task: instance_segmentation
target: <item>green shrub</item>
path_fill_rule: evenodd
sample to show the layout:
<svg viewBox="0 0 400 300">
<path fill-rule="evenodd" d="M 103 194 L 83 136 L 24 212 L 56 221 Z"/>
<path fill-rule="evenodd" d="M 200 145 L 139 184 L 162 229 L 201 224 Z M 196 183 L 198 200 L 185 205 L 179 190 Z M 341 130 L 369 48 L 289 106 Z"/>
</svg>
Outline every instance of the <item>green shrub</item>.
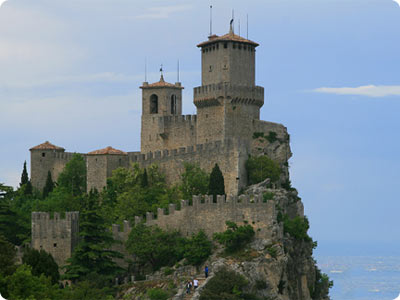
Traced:
<svg viewBox="0 0 400 300">
<path fill-rule="evenodd" d="M 327 274 L 321 273 L 321 272 L 317 267 L 316 272 L 316 277 L 315 284 L 314 288 L 310 288 L 310 294 L 313 299 L 323 299 L 327 297 L 328 296 L 329 290 L 333 285 L 333 281 L 329 280 L 329 278 Z"/>
<path fill-rule="evenodd" d="M 173 269 L 169 267 L 165 267 L 163 271 L 164 275 L 167 276 L 172 274 L 173 273 Z"/>
<path fill-rule="evenodd" d="M 253 135 L 253 139 L 256 139 L 262 137 L 260 138 L 264 138 L 264 133 L 262 132 L 254 132 Z"/>
<path fill-rule="evenodd" d="M 283 216 L 284 228 L 284 233 L 288 233 L 289 235 L 293 237 L 297 240 L 309 241 L 313 240 L 308 236 L 307 232 L 309 228 L 309 223 L 307 217 L 301 218 L 303 217 L 297 216 L 295 218 L 291 219 L 286 215 Z"/>
<path fill-rule="evenodd" d="M 194 265 L 199 265 L 205 261 L 211 254 L 212 250 L 212 245 L 211 241 L 207 237 L 204 231 L 200 231 L 200 232 L 188 239 L 187 240 L 185 245 L 184 256 L 189 264 Z"/>
<path fill-rule="evenodd" d="M 272 182 L 278 181 L 281 173 L 281 170 L 279 164 L 268 157 L 269 156 L 264 155 L 263 156 L 251 157 L 247 160 L 246 164 L 246 168 L 248 175 L 248 180 L 249 184 L 255 184 L 263 181 L 267 178 L 270 178 Z"/>
<path fill-rule="evenodd" d="M 241 249 L 252 240 L 255 234 L 253 227 L 250 225 L 237 226 L 236 222 L 226 221 L 226 224 L 228 228 L 225 232 L 219 233 L 214 233 L 214 239 L 218 241 L 219 243 L 225 245 L 227 253 L 232 253 Z"/>
<path fill-rule="evenodd" d="M 269 132 L 268 136 L 264 137 L 271 143 L 272 143 L 278 140 L 277 137 L 277 133 L 272 131 L 269 131 Z"/>
<path fill-rule="evenodd" d="M 264 280 L 258 279 L 260 280 L 256 280 L 255 285 L 256 289 L 258 290 L 262 290 L 267 288 L 267 284 Z"/>
<path fill-rule="evenodd" d="M 154 289 L 149 289 L 147 292 L 147 296 L 148 296 L 150 300 L 166 300 L 169 298 L 169 294 L 165 291 L 161 289 L 157 288 L 152 288 Z"/>
<path fill-rule="evenodd" d="M 277 249 L 273 247 L 269 247 L 268 249 L 267 247 L 267 252 L 272 256 L 270 257 L 276 258 L 277 256 Z"/>
<path fill-rule="evenodd" d="M 268 201 L 268 200 L 272 200 L 274 196 L 274 193 L 272 192 L 268 192 L 268 191 L 264 193 L 263 196 L 263 201 L 264 203 Z"/>
</svg>

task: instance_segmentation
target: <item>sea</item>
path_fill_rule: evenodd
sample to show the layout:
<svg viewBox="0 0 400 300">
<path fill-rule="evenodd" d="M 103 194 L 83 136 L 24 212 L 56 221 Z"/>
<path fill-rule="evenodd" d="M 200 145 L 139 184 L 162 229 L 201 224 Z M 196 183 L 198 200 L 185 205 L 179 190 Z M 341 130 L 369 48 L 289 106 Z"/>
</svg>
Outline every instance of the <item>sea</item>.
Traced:
<svg viewBox="0 0 400 300">
<path fill-rule="evenodd" d="M 316 257 L 319 268 L 331 278 L 334 282 L 334 286 L 330 291 L 331 300 L 392 300 L 398 298 L 400 291 L 400 256 L 330 256 L 318 255 Z"/>
</svg>

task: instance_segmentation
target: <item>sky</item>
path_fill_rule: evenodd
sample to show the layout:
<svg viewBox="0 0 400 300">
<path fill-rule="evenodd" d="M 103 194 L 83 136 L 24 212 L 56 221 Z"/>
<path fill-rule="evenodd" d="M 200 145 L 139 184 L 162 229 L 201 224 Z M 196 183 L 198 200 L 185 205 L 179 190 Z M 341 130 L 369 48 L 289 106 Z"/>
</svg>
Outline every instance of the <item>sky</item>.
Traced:
<svg viewBox="0 0 400 300">
<path fill-rule="evenodd" d="M 29 162 L 29 148 L 47 140 L 72 152 L 87 152 L 108 146 L 128 151 L 137 151 L 140 147 L 141 84 L 144 80 L 144 67 L 147 60 L 148 82 L 159 80 L 159 68 L 162 63 L 166 81 L 175 82 L 177 59 L 180 63 L 180 79 L 184 87 L 184 114 L 194 114 L 193 88 L 200 85 L 200 51 L 195 45 L 207 39 L 209 32 L 209 5 L 213 5 L 213 33 L 220 35 L 227 33 L 233 8 L 237 34 L 241 20 L 241 35 L 246 37 L 246 15 L 249 16 L 249 39 L 258 42 L 256 76 L 257 85 L 265 87 L 265 103 L 261 111 L 261 119 L 285 124 L 290 134 L 293 157 L 289 160 L 292 183 L 298 190 L 311 225 L 310 234 L 319 244 L 318 251 L 329 254 L 342 252 L 357 254 L 395 250 L 400 246 L 398 219 L 400 200 L 398 191 L 400 162 L 399 120 L 400 104 L 400 6 L 392 0 L 275 0 L 229 1 L 157 0 L 7 0 L 0 6 L 0 123 L 1 135 L 0 160 L 0 181 L 17 187 L 24 161 Z"/>
</svg>

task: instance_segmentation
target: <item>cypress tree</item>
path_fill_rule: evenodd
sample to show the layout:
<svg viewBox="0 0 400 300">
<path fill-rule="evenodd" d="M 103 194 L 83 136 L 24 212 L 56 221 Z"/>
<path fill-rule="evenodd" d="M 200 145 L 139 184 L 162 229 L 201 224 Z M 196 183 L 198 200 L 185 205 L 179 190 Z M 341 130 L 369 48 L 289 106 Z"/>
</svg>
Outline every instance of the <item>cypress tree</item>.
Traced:
<svg viewBox="0 0 400 300">
<path fill-rule="evenodd" d="M 33 188 L 30 180 L 29 179 L 25 186 L 24 193 L 26 195 L 32 195 L 33 191 Z"/>
<path fill-rule="evenodd" d="M 141 183 L 141 187 L 146 188 L 144 187 L 148 187 L 148 177 L 146 168 L 145 167 L 143 174 L 142 173 Z"/>
<path fill-rule="evenodd" d="M 23 171 L 21 176 L 21 180 L 20 185 L 21 186 L 28 183 L 29 179 L 27 170 L 26 165 L 26 161 L 24 162 Z"/>
<path fill-rule="evenodd" d="M 54 183 L 52 179 L 51 173 L 52 172 L 48 171 L 47 180 L 46 178 L 46 183 L 43 189 L 43 198 L 46 198 L 49 194 L 49 193 L 53 191 L 54 187 Z"/>
<path fill-rule="evenodd" d="M 122 258 L 121 254 L 110 249 L 115 242 L 104 218 L 100 213 L 99 202 L 99 195 L 97 191 L 90 191 L 89 195 L 85 196 L 83 208 L 80 213 L 81 220 L 79 227 L 80 242 L 75 249 L 72 255 L 68 260 L 68 265 L 65 267 L 66 271 L 64 277 L 73 281 L 86 279 L 95 277 L 99 280 L 104 279 L 113 279 L 122 269 L 116 265 L 113 258 Z"/>
<path fill-rule="evenodd" d="M 217 163 L 215 165 L 210 175 L 209 188 L 209 195 L 213 195 L 214 197 L 214 201 L 216 200 L 216 196 L 219 195 L 224 195 L 225 193 L 224 178 L 222 173 Z"/>
</svg>

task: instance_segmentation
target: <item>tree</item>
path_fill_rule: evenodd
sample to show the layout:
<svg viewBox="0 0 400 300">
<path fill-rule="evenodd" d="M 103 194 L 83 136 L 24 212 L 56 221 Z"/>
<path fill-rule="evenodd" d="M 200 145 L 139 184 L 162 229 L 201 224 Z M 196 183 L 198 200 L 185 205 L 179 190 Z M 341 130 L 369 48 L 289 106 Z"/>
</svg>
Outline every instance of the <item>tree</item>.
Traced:
<svg viewBox="0 0 400 300">
<path fill-rule="evenodd" d="M 224 177 L 217 163 L 215 165 L 210 175 L 209 184 L 209 195 L 213 195 L 215 200 L 217 195 L 225 195 Z"/>
<path fill-rule="evenodd" d="M 70 161 L 66 165 L 63 171 L 59 174 L 58 181 L 58 185 L 64 188 L 68 191 L 74 196 L 82 195 L 82 194 L 86 193 L 86 164 L 85 160 L 83 156 L 75 153 Z"/>
<path fill-rule="evenodd" d="M 39 277 L 43 274 L 47 277 L 51 277 L 52 283 L 54 284 L 58 282 L 60 275 L 59 276 L 58 266 L 51 254 L 50 254 L 43 250 L 38 251 L 38 250 L 31 248 L 26 249 L 22 258 L 23 263 L 32 267 L 32 274 Z"/>
<path fill-rule="evenodd" d="M 258 183 L 263 181 L 268 177 L 273 183 L 279 180 L 281 172 L 281 169 L 278 163 L 274 161 L 265 155 L 256 157 L 251 157 L 247 160 L 246 164 L 246 168 L 248 173 L 248 181 L 250 185 Z"/>
<path fill-rule="evenodd" d="M 16 269 L 16 264 L 15 266 L 16 258 L 16 252 L 15 247 L 2 236 L 0 234 L 0 294 L 4 296 L 4 297 L 8 297 L 7 284 L 5 280 L 6 276 L 12 275 Z"/>
<path fill-rule="evenodd" d="M 132 228 L 128 240 L 126 243 L 127 248 L 129 252 L 137 257 L 142 265 L 148 263 L 152 266 L 153 270 L 156 270 L 163 266 L 170 265 L 183 258 L 184 244 L 184 240 L 178 232 L 167 232 L 156 226 L 147 226 L 143 224 L 139 224 Z"/>
<path fill-rule="evenodd" d="M 207 237 L 204 231 L 199 231 L 196 235 L 192 235 L 192 237 L 186 241 L 184 256 L 189 264 L 194 265 L 199 265 L 205 261 L 212 253 L 212 245 L 211 241 Z"/>
<path fill-rule="evenodd" d="M 225 232 L 219 233 L 214 233 L 214 239 L 218 241 L 221 244 L 225 245 L 227 253 L 232 253 L 243 248 L 247 244 L 252 240 L 255 234 L 253 227 L 250 225 L 245 225 L 239 226 L 235 223 L 230 221 L 225 221 L 228 228 Z"/>
<path fill-rule="evenodd" d="M 43 274 L 39 277 L 34 276 L 31 271 L 31 267 L 22 263 L 12 275 L 5 278 L 6 283 L 9 296 L 9 299 L 28 299 L 32 300 L 47 299 L 60 299 L 60 291 L 57 286 L 52 286 L 50 278 L 46 278 Z"/>
<path fill-rule="evenodd" d="M 189 163 L 184 163 L 184 171 L 181 176 L 181 184 L 178 186 L 183 195 L 183 198 L 187 200 L 191 200 L 193 195 L 205 195 L 208 191 L 209 179 L 209 175 L 197 165 Z"/>
<path fill-rule="evenodd" d="M 225 268 L 221 268 L 215 275 L 206 285 L 200 295 L 200 300 L 231 300 L 254 299 L 254 295 L 251 299 L 250 296 L 243 293 L 243 289 L 249 284 L 243 276 Z"/>
<path fill-rule="evenodd" d="M 28 183 L 29 179 L 26 165 L 26 161 L 25 161 L 23 166 L 23 170 L 21 176 L 21 180 L 20 185 L 21 187 L 26 184 Z"/>
<path fill-rule="evenodd" d="M 11 208 L 10 201 L 6 195 L 0 198 L 0 235 L 2 235 L 10 242 L 15 245 L 21 245 L 22 243 L 29 234 L 29 228 L 24 226 L 23 217 L 17 213 L 14 209 Z"/>
<path fill-rule="evenodd" d="M 85 198 L 83 208 L 80 215 L 80 240 L 71 257 L 67 262 L 65 278 L 73 280 L 82 280 L 94 275 L 100 278 L 111 279 L 121 270 L 112 259 L 123 257 L 120 253 L 110 250 L 112 246 L 115 242 L 104 220 L 99 213 L 99 194 L 95 191 L 91 191 Z"/>
<path fill-rule="evenodd" d="M 49 194 L 49 193 L 53 191 L 54 187 L 54 183 L 52 179 L 51 173 L 52 172 L 48 171 L 47 177 L 45 185 L 43 189 L 43 198 L 46 198 Z"/>
<path fill-rule="evenodd" d="M 148 187 L 149 184 L 148 181 L 147 171 L 146 168 L 145 168 L 141 178 L 141 187 L 144 188 Z"/>
</svg>

